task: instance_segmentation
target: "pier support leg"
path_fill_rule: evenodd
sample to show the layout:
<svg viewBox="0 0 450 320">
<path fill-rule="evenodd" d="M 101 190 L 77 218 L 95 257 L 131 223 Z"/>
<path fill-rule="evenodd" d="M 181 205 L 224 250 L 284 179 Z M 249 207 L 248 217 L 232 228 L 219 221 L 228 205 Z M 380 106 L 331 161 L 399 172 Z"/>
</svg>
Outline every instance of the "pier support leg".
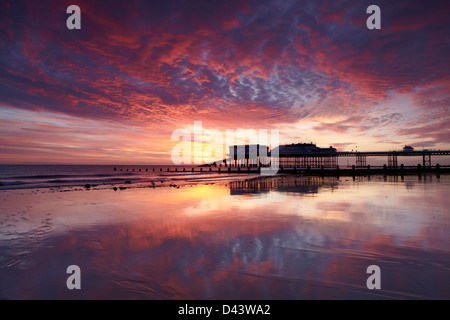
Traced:
<svg viewBox="0 0 450 320">
<path fill-rule="evenodd" d="M 389 154 L 388 157 L 388 167 L 391 168 L 398 168 L 397 155 L 395 154 Z"/>
<path fill-rule="evenodd" d="M 424 169 L 429 168 L 431 168 L 431 154 L 429 153 L 423 153 L 423 167 Z"/>
<path fill-rule="evenodd" d="M 361 168 L 367 167 L 366 166 L 366 155 L 358 155 L 360 154 L 356 155 L 356 167 Z"/>
</svg>

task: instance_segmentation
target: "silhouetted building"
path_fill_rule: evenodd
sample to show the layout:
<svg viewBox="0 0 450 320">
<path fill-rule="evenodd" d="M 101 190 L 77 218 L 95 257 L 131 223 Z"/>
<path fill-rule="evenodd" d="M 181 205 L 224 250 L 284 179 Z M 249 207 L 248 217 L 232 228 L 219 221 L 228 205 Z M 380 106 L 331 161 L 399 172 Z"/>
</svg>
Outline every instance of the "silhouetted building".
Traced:
<svg viewBox="0 0 450 320">
<path fill-rule="evenodd" d="M 281 145 L 275 148 L 271 152 L 272 160 L 276 166 L 278 160 L 278 166 L 285 168 L 285 167 L 306 168 L 335 168 L 337 165 L 337 150 L 331 146 L 328 148 L 321 148 L 312 143 L 296 143 L 298 144 Z"/>
<path fill-rule="evenodd" d="M 249 145 L 237 145 L 229 146 L 229 150 L 228 159 L 231 163 L 230 164 L 235 166 L 250 167 L 254 167 L 267 166 L 270 160 L 269 157 L 270 156 L 269 147 L 265 145 L 253 144 Z"/>
<path fill-rule="evenodd" d="M 414 151 L 414 148 L 410 146 L 406 146 L 406 145 L 403 147 L 403 151 Z"/>
</svg>

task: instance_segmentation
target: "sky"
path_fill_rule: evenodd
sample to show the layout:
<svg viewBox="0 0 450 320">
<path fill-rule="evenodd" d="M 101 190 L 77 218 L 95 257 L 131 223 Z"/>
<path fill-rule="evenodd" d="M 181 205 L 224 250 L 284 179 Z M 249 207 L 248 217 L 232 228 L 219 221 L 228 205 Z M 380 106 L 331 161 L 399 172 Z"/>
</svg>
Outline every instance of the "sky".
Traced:
<svg viewBox="0 0 450 320">
<path fill-rule="evenodd" d="M 320 147 L 334 146 L 339 150 L 377 151 L 399 150 L 406 144 L 418 148 L 450 150 L 450 50 L 449 1 L 367 1 L 235 0 L 94 1 L 2 1 L 0 16 L 0 163 L 147 164 L 171 164 L 171 151 L 178 142 L 170 139 L 176 129 L 192 130 L 195 121 L 202 121 L 203 130 L 214 129 L 224 133 L 228 129 L 279 130 L 279 143 L 315 142 Z M 74 3 L 81 8 L 81 30 L 68 30 L 66 8 Z M 374 3 L 381 8 L 381 29 L 368 30 L 366 8 Z"/>
</svg>

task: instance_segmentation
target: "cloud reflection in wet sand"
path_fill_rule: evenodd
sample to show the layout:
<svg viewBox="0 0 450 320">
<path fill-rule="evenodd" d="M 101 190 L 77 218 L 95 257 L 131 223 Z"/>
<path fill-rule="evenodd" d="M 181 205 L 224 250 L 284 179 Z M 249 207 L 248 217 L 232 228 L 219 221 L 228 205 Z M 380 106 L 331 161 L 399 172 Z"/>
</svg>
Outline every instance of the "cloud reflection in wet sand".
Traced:
<svg viewBox="0 0 450 320">
<path fill-rule="evenodd" d="M 448 298 L 450 257 L 449 248 L 448 190 L 450 185 L 448 177 L 429 177 L 426 182 L 415 177 L 405 177 L 403 181 L 384 180 L 377 177 L 355 181 L 347 178 L 295 177 L 278 177 L 224 185 L 203 185 L 173 189 L 166 188 L 125 190 L 119 193 L 108 190 L 42 193 L 12 192 L 0 194 L 3 206 L 0 212 L 0 298 L 52 298 L 235 299 L 305 299 L 350 298 Z M 82 290 L 70 291 L 65 286 L 67 265 L 78 264 L 82 271 Z M 366 288 L 366 267 L 372 264 L 378 264 L 382 271 L 382 290 L 372 291 Z"/>
</svg>

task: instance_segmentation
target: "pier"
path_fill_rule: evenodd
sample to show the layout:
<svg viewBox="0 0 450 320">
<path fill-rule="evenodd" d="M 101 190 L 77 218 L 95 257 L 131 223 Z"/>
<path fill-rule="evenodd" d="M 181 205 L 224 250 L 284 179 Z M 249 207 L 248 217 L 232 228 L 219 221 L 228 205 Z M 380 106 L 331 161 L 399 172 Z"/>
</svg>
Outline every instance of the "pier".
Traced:
<svg viewBox="0 0 450 320">
<path fill-rule="evenodd" d="M 387 157 L 386 167 L 390 169 L 395 169 L 399 168 L 399 157 L 418 157 L 422 162 L 421 167 L 431 169 L 432 167 L 432 156 L 443 155 L 450 155 L 450 150 L 428 150 L 426 149 L 418 151 L 411 150 L 405 151 L 367 151 L 363 152 L 353 151 L 337 151 L 331 146 L 328 148 L 319 148 L 312 144 L 292 144 L 278 147 L 278 157 L 271 157 L 272 161 L 278 161 L 278 166 L 285 168 L 321 168 L 336 169 L 338 166 L 338 157 L 352 157 L 356 159 L 356 168 L 361 169 L 367 168 L 368 158 L 373 157 Z"/>
<path fill-rule="evenodd" d="M 368 165 L 364 167 L 357 167 L 353 165 L 349 168 L 342 168 L 338 166 L 334 168 L 326 168 L 323 166 L 319 168 L 313 168 L 309 167 L 305 168 L 299 167 L 279 167 L 277 173 L 286 174 L 320 175 L 323 176 L 329 175 L 338 176 L 350 176 L 373 175 L 379 174 L 386 175 L 418 175 L 430 173 L 441 174 L 450 174 L 450 166 L 441 166 L 437 164 L 434 166 L 425 167 L 420 164 L 416 166 L 407 166 L 401 165 L 395 168 L 389 167 L 387 165 L 379 166 L 372 166 Z M 194 167 L 190 168 L 182 167 L 171 167 L 159 168 L 156 170 L 150 170 L 150 171 L 163 173 L 205 173 L 228 174 L 261 174 L 261 167 L 235 167 L 229 166 L 227 167 Z M 135 172 L 140 170 L 130 170 L 118 169 L 117 167 L 113 170 L 125 172 L 130 171 Z M 149 172 L 149 170 L 145 170 L 145 172 Z"/>
<path fill-rule="evenodd" d="M 398 157 L 418 157 L 422 159 L 422 166 L 425 168 L 432 168 L 431 161 L 432 155 L 450 155 L 450 150 L 419 150 L 417 151 L 386 151 L 364 152 L 337 152 L 337 157 L 356 157 L 356 167 L 365 167 L 366 162 L 368 157 L 372 157 L 376 156 L 378 157 L 383 156 L 387 157 L 388 162 L 387 166 L 390 168 L 398 168 Z"/>
<path fill-rule="evenodd" d="M 450 165 L 443 166 L 438 163 L 432 165 L 432 156 L 450 156 L 450 150 L 426 150 L 380 151 L 337 151 L 331 146 L 327 148 L 320 148 L 311 143 L 298 143 L 300 144 L 281 145 L 270 151 L 266 145 L 252 145 L 230 146 L 230 153 L 227 158 L 217 162 L 196 166 L 151 166 L 151 168 L 114 168 L 115 171 L 148 172 L 200 172 L 244 174 L 260 173 L 262 167 L 278 167 L 278 173 L 288 173 L 332 175 L 391 174 L 420 174 L 424 172 L 449 173 Z M 356 164 L 349 167 L 339 167 L 338 158 L 350 157 L 355 158 Z M 374 166 L 368 165 L 370 157 L 386 157 L 386 163 L 381 166 Z M 405 166 L 399 160 L 405 157 L 414 157 L 419 158 L 419 164 L 412 166 Z"/>
</svg>

